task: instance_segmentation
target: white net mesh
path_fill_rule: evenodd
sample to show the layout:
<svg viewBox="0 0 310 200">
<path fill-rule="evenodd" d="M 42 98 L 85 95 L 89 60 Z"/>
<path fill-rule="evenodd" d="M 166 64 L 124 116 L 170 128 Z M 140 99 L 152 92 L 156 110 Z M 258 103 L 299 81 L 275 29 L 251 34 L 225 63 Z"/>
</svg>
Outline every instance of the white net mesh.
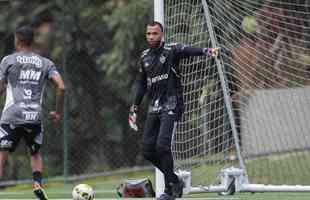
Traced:
<svg viewBox="0 0 310 200">
<path fill-rule="evenodd" d="M 309 107 L 310 109 L 310 2 L 306 0 L 234 0 L 206 1 L 212 19 L 206 17 L 201 0 L 166 0 L 165 5 L 165 26 L 167 42 L 178 42 L 203 47 L 211 47 L 210 32 L 207 25 L 207 20 L 211 21 L 215 36 L 216 44 L 224 49 L 220 58 L 221 68 L 224 72 L 225 86 L 228 91 L 228 101 L 232 108 L 225 106 L 224 92 L 220 79 L 218 67 L 214 61 L 199 57 L 183 60 L 182 67 L 184 94 L 186 109 L 174 139 L 173 150 L 178 168 L 191 169 L 192 173 L 193 184 L 213 184 L 217 174 L 222 168 L 233 165 L 239 168 L 240 162 L 236 155 L 236 147 L 231 122 L 235 123 L 236 127 L 235 133 L 240 142 L 241 154 L 251 183 L 282 184 L 310 184 L 310 126 L 308 122 L 310 118 Z M 229 118 L 228 112 L 232 113 L 233 119 Z"/>
</svg>

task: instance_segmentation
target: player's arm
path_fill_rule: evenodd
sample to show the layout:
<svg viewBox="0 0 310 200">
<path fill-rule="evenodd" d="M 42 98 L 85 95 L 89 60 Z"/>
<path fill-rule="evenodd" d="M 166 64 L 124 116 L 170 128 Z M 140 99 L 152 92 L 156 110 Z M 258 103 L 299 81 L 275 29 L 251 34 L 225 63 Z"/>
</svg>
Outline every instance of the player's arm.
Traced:
<svg viewBox="0 0 310 200">
<path fill-rule="evenodd" d="M 8 68 L 8 63 L 6 62 L 6 58 L 8 57 L 4 57 L 1 62 L 0 65 L 0 95 L 4 95 L 3 94 L 6 88 L 6 72 Z"/>
<path fill-rule="evenodd" d="M 50 114 L 50 118 L 51 118 L 53 122 L 58 123 L 60 120 L 63 114 L 64 101 L 65 87 L 64 83 L 59 73 L 52 73 L 54 74 L 50 76 L 50 79 L 55 88 L 56 94 L 56 106 L 55 111 L 51 111 Z"/>
<path fill-rule="evenodd" d="M 138 106 L 140 105 L 147 90 L 147 81 L 146 74 L 143 68 L 141 61 L 138 75 L 134 89 L 134 98 L 132 106 L 130 108 L 128 121 L 130 126 L 133 130 L 138 131 L 138 128 L 136 122 L 137 122 L 137 118 Z"/>
<path fill-rule="evenodd" d="M 3 94 L 6 88 L 6 82 L 4 80 L 0 80 L 0 95 L 4 95 Z"/>
<path fill-rule="evenodd" d="M 219 48 L 204 48 L 194 47 L 186 45 L 180 44 L 175 44 L 174 47 L 176 55 L 180 58 L 186 58 L 192 56 L 203 56 L 205 55 L 209 57 L 217 57 L 219 52 Z"/>
</svg>

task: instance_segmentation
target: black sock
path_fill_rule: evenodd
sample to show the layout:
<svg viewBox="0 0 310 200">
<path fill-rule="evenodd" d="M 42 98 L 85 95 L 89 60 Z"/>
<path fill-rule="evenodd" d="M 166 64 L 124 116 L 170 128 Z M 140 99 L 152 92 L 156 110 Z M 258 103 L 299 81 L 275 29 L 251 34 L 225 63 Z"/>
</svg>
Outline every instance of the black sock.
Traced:
<svg viewBox="0 0 310 200">
<path fill-rule="evenodd" d="M 39 171 L 34 171 L 33 174 L 33 181 L 39 183 L 41 186 L 42 182 L 42 173 Z"/>
<path fill-rule="evenodd" d="M 166 154 L 161 154 L 160 158 L 161 158 L 160 162 L 161 164 L 161 168 L 165 176 L 167 182 L 170 183 L 178 183 L 178 178 L 176 174 L 174 172 L 174 163 L 173 158 L 171 153 L 164 153 Z"/>
</svg>

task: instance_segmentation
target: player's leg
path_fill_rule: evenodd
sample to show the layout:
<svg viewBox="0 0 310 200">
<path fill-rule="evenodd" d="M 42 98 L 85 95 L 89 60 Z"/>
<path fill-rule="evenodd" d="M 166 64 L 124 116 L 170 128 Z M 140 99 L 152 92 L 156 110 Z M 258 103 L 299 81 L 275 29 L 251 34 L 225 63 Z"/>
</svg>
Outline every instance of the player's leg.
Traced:
<svg viewBox="0 0 310 200">
<path fill-rule="evenodd" d="M 161 125 L 160 118 L 160 114 L 148 114 L 144 129 L 143 140 L 143 153 L 144 157 L 148 160 L 157 168 L 163 173 L 166 171 L 162 167 L 160 155 L 157 151 L 156 146 L 158 139 L 159 132 Z M 170 192 L 165 189 L 165 193 L 160 196 L 159 200 L 172 200 L 174 199 L 171 192 Z M 165 180 L 165 185 L 169 186 L 169 180 L 168 182 L 167 176 L 164 176 Z"/>
<path fill-rule="evenodd" d="M 42 180 L 43 164 L 41 156 L 39 150 L 40 150 L 43 139 L 43 130 L 40 124 L 27 124 L 20 127 L 23 129 L 24 135 L 25 140 L 30 152 L 31 158 L 31 165 L 33 176 L 33 191 L 36 196 L 41 200 L 46 200 L 49 198 L 48 197 L 42 186 Z"/>
<path fill-rule="evenodd" d="M 43 164 L 41 156 L 39 152 L 37 153 L 36 153 L 32 155 L 31 156 L 31 167 L 33 172 L 42 172 L 43 170 Z"/>
<path fill-rule="evenodd" d="M 165 193 L 172 196 L 173 198 L 182 196 L 183 184 L 183 182 L 179 180 L 178 176 L 174 173 L 174 163 L 172 154 L 171 149 L 171 143 L 174 131 L 176 127 L 176 123 L 177 117 L 175 113 L 171 112 L 165 112 L 161 114 L 161 124 L 158 138 L 157 140 L 156 149 L 159 155 L 160 159 L 161 167 L 165 177 Z"/>
<path fill-rule="evenodd" d="M 43 188 L 42 183 L 42 170 L 43 168 L 42 159 L 39 153 L 39 152 L 32 155 L 31 156 L 31 162 L 33 177 L 33 191 L 36 196 L 41 200 L 47 200 L 48 198 L 47 194 L 46 193 Z"/>
<path fill-rule="evenodd" d="M 144 128 L 143 137 L 143 155 L 145 159 L 149 161 L 157 168 L 161 171 L 162 171 L 160 163 L 160 159 L 158 154 L 156 150 L 156 145 L 159 132 L 160 124 L 160 115 L 156 113 L 150 113 L 152 114 L 148 114 L 145 124 Z"/>
<path fill-rule="evenodd" d="M 161 170 L 160 167 L 160 161 L 157 154 L 156 149 L 156 141 L 158 136 L 160 124 L 159 115 L 157 114 L 148 114 L 147 117 L 144 128 L 143 139 L 143 155 L 145 159 L 149 161 L 156 167 Z"/>
<path fill-rule="evenodd" d="M 0 181 L 3 177 L 4 171 L 4 167 L 5 163 L 8 158 L 8 153 L 10 152 L 6 151 L 0 151 Z"/>
<path fill-rule="evenodd" d="M 13 127 L 8 124 L 1 124 L 0 127 L 0 178 L 1 180 L 4 174 L 4 169 L 5 163 L 8 158 L 9 152 L 14 152 L 19 142 L 20 138 L 20 137 L 15 131 L 14 127 Z"/>
</svg>

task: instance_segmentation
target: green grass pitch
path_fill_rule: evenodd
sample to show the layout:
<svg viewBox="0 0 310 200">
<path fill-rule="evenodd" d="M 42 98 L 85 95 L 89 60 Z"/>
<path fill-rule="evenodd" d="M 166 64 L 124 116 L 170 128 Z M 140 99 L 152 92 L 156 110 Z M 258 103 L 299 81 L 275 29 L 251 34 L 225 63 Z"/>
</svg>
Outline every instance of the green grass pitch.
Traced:
<svg viewBox="0 0 310 200">
<path fill-rule="evenodd" d="M 60 200 L 63 199 L 71 199 L 71 193 L 73 186 L 79 183 L 86 183 L 91 185 L 95 189 L 96 195 L 96 200 L 105 199 L 119 199 L 116 193 L 116 188 L 123 180 L 128 179 L 135 179 L 149 177 L 152 181 L 154 186 L 154 178 L 153 173 L 149 171 L 143 172 L 136 172 L 122 175 L 105 177 L 99 177 L 91 179 L 69 183 L 59 182 L 48 182 L 46 186 L 46 190 L 48 194 L 50 199 Z M 185 199 L 198 200 L 202 199 L 209 200 L 310 200 L 310 193 L 257 193 L 253 194 L 249 193 L 237 193 L 232 196 L 221 196 L 217 194 L 211 193 L 204 193 L 202 194 L 185 195 L 182 199 L 187 200 Z M 31 184 L 27 184 L 23 185 L 19 185 L 14 187 L 10 187 L 0 190 L 0 199 L 10 200 L 17 199 L 19 200 L 34 199 L 31 188 Z"/>
</svg>

